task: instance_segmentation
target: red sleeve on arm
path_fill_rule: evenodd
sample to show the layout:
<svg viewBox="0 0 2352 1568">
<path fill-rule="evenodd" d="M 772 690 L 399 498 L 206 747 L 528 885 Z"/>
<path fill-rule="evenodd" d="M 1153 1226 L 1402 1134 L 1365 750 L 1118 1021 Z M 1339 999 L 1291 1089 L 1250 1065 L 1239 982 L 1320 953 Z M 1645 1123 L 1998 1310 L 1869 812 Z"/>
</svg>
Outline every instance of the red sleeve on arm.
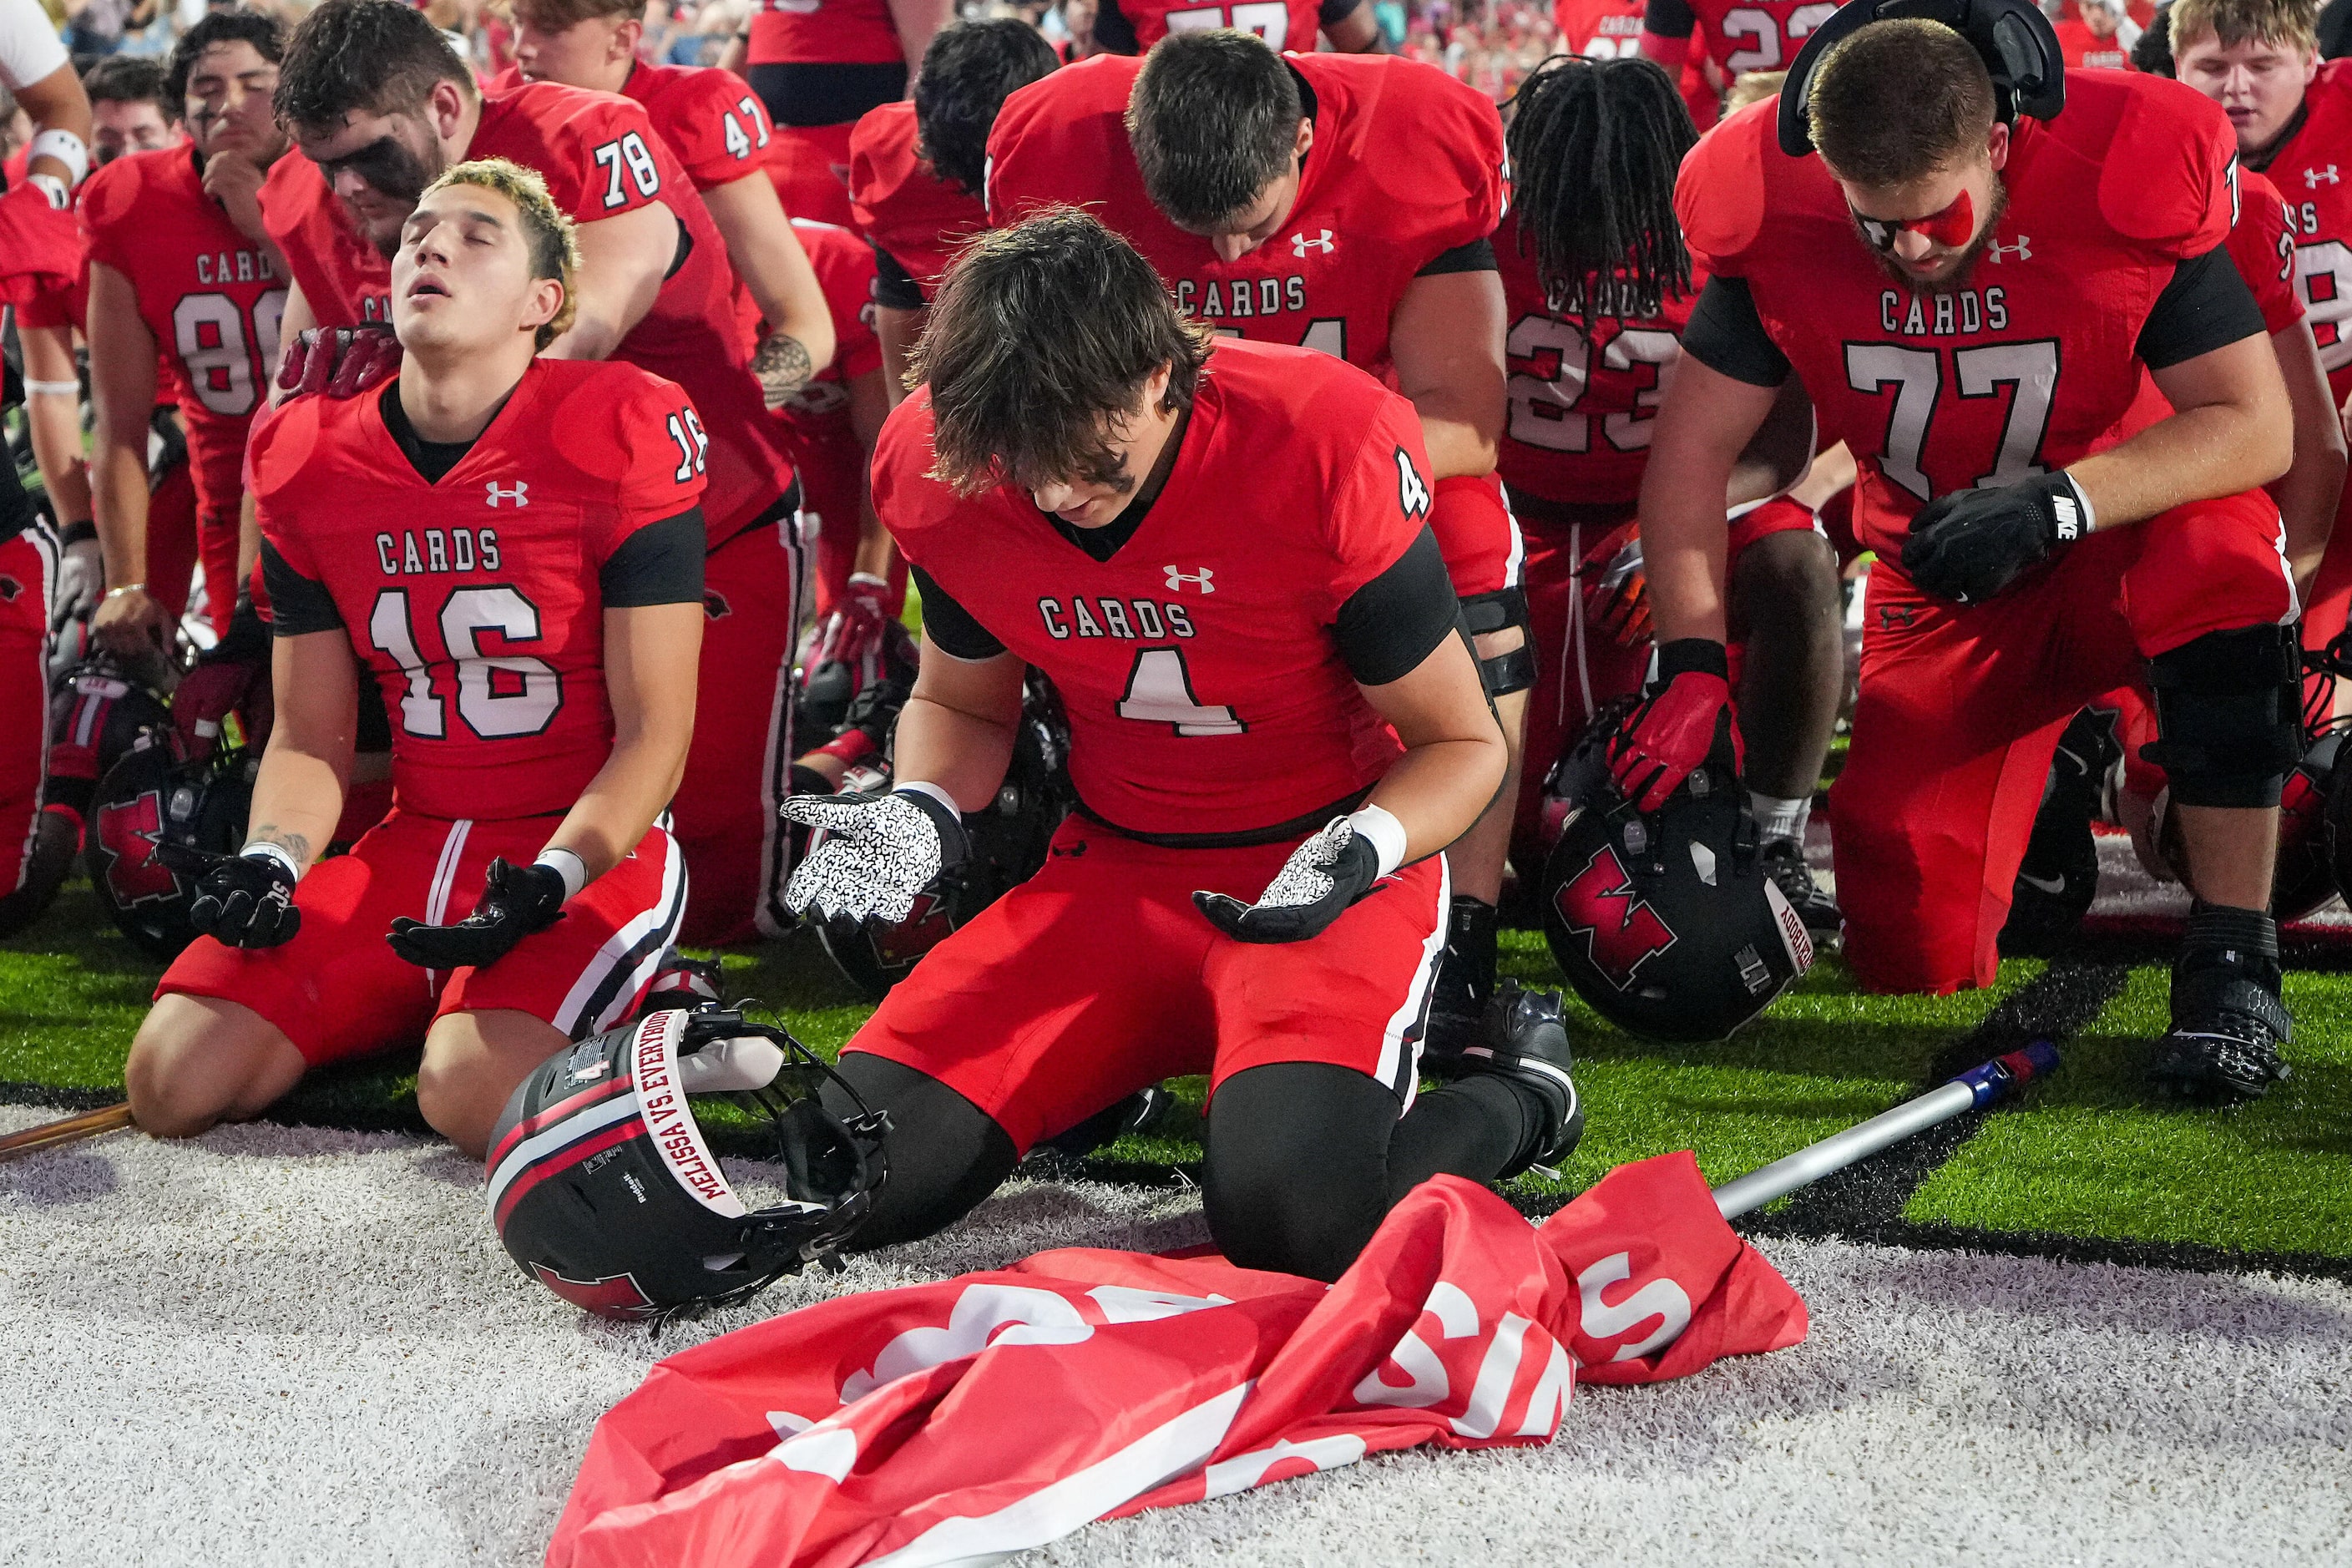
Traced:
<svg viewBox="0 0 2352 1568">
<path fill-rule="evenodd" d="M 2228 240 L 2230 252 L 2263 314 L 2266 331 L 2275 334 L 2305 318 L 2304 306 L 2294 286 L 2294 245 L 2285 205 L 2276 190 L 2261 174 L 2241 171 L 2241 216 Z"/>
<path fill-rule="evenodd" d="M 1337 477 L 1325 529 L 1336 562 L 1324 614 L 1332 617 L 1351 595 L 1397 562 L 1426 526 L 1431 512 L 1431 468 L 1414 407 L 1402 397 L 1383 391 L 1369 412 L 1369 428 L 1345 470 Z"/>
<path fill-rule="evenodd" d="M 1714 274 L 1741 276 L 1738 259 L 1760 232 L 1765 201 L 1765 138 L 1772 135 L 1778 99 L 1748 107 L 1705 136 L 1685 158 L 1676 183 L 1675 207 L 1696 266 Z"/>
<path fill-rule="evenodd" d="M 2102 170 L 2099 195 L 2100 213 L 2116 231 L 2179 260 L 2201 256 L 2226 243 L 2240 209 L 2235 134 L 2219 106 L 2192 89 L 2165 79 L 2135 74 L 2124 79 L 2137 89 L 2119 118 Z"/>
<path fill-rule="evenodd" d="M 657 128 L 698 189 L 707 190 L 761 171 L 769 132 L 742 79 L 711 68 L 688 72 L 660 99 Z"/>
<path fill-rule="evenodd" d="M 699 416 L 683 391 L 672 384 L 646 374 L 634 393 L 622 401 L 617 411 L 615 439 L 631 458 L 622 479 L 622 514 L 599 555 L 600 561 L 638 527 L 684 513 L 699 503 L 706 483 L 709 441 Z"/>
<path fill-rule="evenodd" d="M 529 118 L 529 139 L 539 142 L 539 156 L 520 159 L 543 174 L 554 203 L 577 223 L 590 223 L 662 201 L 665 195 L 655 128 L 640 104 L 610 95 L 565 93 L 558 102 L 526 98 L 510 112 Z"/>
</svg>

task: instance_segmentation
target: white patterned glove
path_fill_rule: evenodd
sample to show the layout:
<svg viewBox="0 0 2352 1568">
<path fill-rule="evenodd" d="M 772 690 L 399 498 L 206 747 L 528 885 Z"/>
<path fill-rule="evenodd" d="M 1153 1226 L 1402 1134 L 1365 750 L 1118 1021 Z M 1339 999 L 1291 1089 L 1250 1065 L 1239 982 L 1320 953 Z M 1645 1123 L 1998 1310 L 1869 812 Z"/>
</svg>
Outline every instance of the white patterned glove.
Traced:
<svg viewBox="0 0 2352 1568">
<path fill-rule="evenodd" d="M 959 866 L 967 855 L 967 838 L 955 809 L 927 790 L 903 787 L 887 795 L 793 795 L 780 805 L 782 816 L 820 832 L 787 885 L 786 904 L 796 915 L 814 911 L 817 918 L 875 919 L 892 924 L 907 919 L 918 896 L 944 872 Z"/>
<path fill-rule="evenodd" d="M 1246 905 L 1227 895 L 1202 890 L 1192 894 L 1197 908 L 1218 928 L 1234 940 L 1255 943 L 1275 943 L 1307 940 L 1320 933 L 1374 886 L 1381 874 L 1380 849 L 1346 817 L 1338 817 L 1297 847 L 1255 904 Z"/>
<path fill-rule="evenodd" d="M 92 536 L 62 546 L 50 604 L 50 631 L 54 637 L 70 620 L 86 622 L 105 594 L 105 574 L 99 541 Z"/>
</svg>

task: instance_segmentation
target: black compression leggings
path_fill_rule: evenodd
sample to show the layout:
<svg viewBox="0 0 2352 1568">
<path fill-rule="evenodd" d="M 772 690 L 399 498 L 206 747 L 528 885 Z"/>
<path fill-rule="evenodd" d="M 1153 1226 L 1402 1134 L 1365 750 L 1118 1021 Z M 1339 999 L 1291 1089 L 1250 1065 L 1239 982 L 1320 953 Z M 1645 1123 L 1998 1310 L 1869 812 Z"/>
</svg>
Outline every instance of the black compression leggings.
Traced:
<svg viewBox="0 0 2352 1568">
<path fill-rule="evenodd" d="M 1357 1256 L 1391 1207 L 1421 1181 L 1439 1173 L 1491 1181 L 1520 1147 L 1528 1111 L 1517 1090 L 1501 1079 L 1473 1078 L 1423 1095 L 1402 1119 L 1394 1094 L 1365 1074 L 1323 1063 L 1280 1063 L 1247 1069 L 1222 1084 L 1212 1103 L 1205 1133 L 1204 1204 L 1213 1238 L 1234 1264 L 1334 1280 Z M 1010 1174 L 1018 1162 L 1009 1135 L 969 1100 L 929 1076 L 869 1053 L 843 1056 L 838 1069 L 871 1107 L 889 1110 L 888 1175 L 853 1245 L 866 1249 L 929 1236 L 968 1213 Z"/>
</svg>

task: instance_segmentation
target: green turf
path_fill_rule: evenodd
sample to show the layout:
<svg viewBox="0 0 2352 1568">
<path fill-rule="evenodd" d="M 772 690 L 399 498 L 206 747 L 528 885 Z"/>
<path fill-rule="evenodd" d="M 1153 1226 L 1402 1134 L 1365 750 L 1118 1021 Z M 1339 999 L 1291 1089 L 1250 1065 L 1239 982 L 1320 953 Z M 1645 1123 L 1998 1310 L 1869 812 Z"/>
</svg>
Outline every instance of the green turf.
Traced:
<svg viewBox="0 0 2352 1568">
<path fill-rule="evenodd" d="M 2166 974 L 2153 966 L 2134 973 L 2123 994 L 2066 1047 L 2063 1073 L 2028 1091 L 2018 1110 L 1990 1118 L 1915 1194 L 1905 1217 L 1979 1230 L 2045 1232 L 2121 1241 L 2199 1244 L 2240 1251 L 2352 1254 L 2352 975 L 2295 974 L 2287 998 L 2298 1019 L 2294 1077 L 2257 1105 L 2227 1113 L 2184 1111 L 2147 1103 L 2139 1084 L 2148 1042 L 2163 1027 Z M 1559 1185 L 1523 1177 L 1523 1194 L 1579 1190 L 1624 1161 L 1690 1147 L 1711 1180 L 1723 1181 L 1875 1113 L 1915 1091 L 1936 1057 L 2042 966 L 2006 963 L 1995 990 L 1940 999 L 1864 995 L 1832 957 L 1765 1017 L 1729 1043 L 1674 1047 L 1633 1039 L 1604 1025 L 1571 999 L 1590 1129 Z M 106 925 L 87 888 L 75 883 L 31 933 L 0 946 L 0 1080 L 89 1092 L 114 1088 L 156 971 Z M 730 994 L 755 1001 L 815 1048 L 832 1055 L 869 1012 L 805 933 L 785 942 L 724 954 Z M 312 1076 L 281 1109 L 287 1119 L 343 1125 L 415 1128 L 413 1055 Z M 1140 1175 L 1200 1159 L 1196 1117 L 1203 1082 L 1180 1080 L 1175 1109 L 1146 1132 L 1122 1140 L 1098 1158 Z M 1538 934 L 1506 931 L 1504 972 L 1534 985 L 1561 984 Z M 751 1127 L 723 1105 L 710 1116 L 721 1146 L 745 1147 Z"/>
</svg>

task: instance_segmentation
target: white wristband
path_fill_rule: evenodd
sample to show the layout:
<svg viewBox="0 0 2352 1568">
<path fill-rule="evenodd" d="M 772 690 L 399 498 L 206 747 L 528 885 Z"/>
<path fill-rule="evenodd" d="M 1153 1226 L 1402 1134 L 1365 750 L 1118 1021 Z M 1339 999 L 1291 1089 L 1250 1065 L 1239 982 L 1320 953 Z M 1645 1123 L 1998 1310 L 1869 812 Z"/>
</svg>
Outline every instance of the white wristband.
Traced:
<svg viewBox="0 0 2352 1568">
<path fill-rule="evenodd" d="M 29 147 L 29 159 L 52 158 L 68 167 L 69 185 L 78 185 L 86 176 L 89 167 L 89 150 L 80 137 L 60 128 L 40 131 L 33 139 Z"/>
<path fill-rule="evenodd" d="M 28 395 L 64 396 L 79 398 L 81 385 L 78 381 L 48 381 L 26 379 L 22 384 Z"/>
<path fill-rule="evenodd" d="M 578 896 L 587 880 L 584 858 L 569 848 L 551 846 L 541 850 L 536 858 L 535 864 L 555 869 L 564 883 L 566 902 Z"/>
<path fill-rule="evenodd" d="M 241 858 L 270 860 L 282 867 L 289 877 L 299 881 L 301 875 L 301 868 L 291 853 L 281 846 L 268 842 L 253 842 L 245 846 L 241 852 Z"/>
<path fill-rule="evenodd" d="M 925 781 L 902 781 L 894 785 L 894 793 L 909 792 L 919 793 L 937 801 L 945 806 L 952 817 L 961 822 L 961 812 L 954 800 L 943 787 Z"/>
<path fill-rule="evenodd" d="M 1368 805 L 1352 813 L 1346 818 L 1356 833 L 1372 844 L 1377 852 L 1379 875 L 1390 876 L 1402 865 L 1406 852 L 1407 834 L 1402 825 L 1391 813 L 1375 805 Z"/>
<path fill-rule="evenodd" d="M 2087 493 L 2069 472 L 2062 469 L 2059 476 L 2065 480 L 2072 497 L 2080 508 L 2080 521 L 2072 532 L 2068 531 L 2068 522 L 2074 521 L 2065 518 L 2062 506 L 2060 515 L 2061 539 L 2071 543 L 2096 531 L 2095 511 Z"/>
</svg>

